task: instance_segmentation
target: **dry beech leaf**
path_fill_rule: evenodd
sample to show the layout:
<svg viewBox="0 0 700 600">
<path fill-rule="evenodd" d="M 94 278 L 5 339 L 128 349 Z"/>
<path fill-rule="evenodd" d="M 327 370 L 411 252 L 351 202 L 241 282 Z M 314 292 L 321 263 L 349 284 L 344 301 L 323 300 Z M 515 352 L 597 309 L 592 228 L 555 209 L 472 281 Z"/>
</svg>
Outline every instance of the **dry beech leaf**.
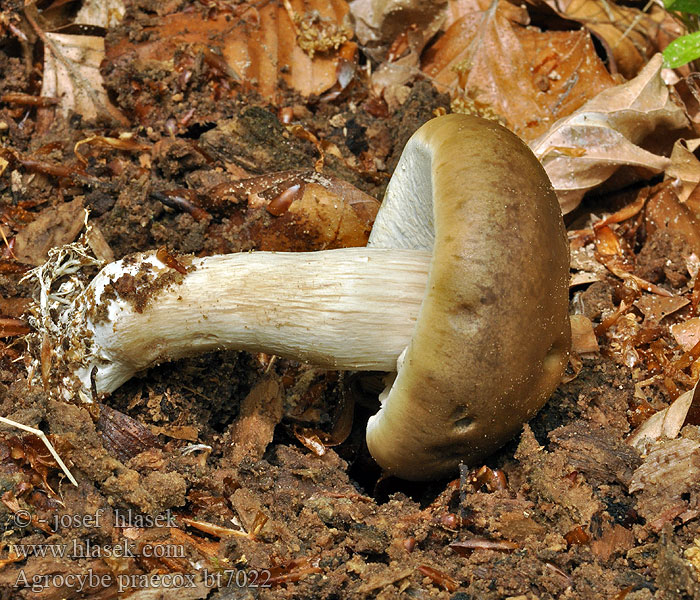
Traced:
<svg viewBox="0 0 700 600">
<path fill-rule="evenodd" d="M 168 71 L 172 70 L 173 56 L 189 51 L 193 56 L 202 55 L 206 63 L 222 71 L 233 81 L 245 86 L 253 86 L 266 99 L 274 103 L 277 98 L 278 82 L 281 78 L 290 87 L 304 96 L 319 95 L 331 88 L 337 82 L 337 72 L 342 60 L 355 61 L 356 44 L 349 41 L 352 34 L 348 19 L 349 10 L 345 0 L 290 0 L 286 9 L 283 2 L 268 2 L 258 6 L 243 4 L 236 9 L 236 16 L 222 9 L 206 15 L 196 11 L 169 14 L 159 18 L 152 27 L 144 28 L 140 35 L 144 42 L 137 42 L 124 38 L 108 49 L 107 57 L 109 62 L 124 62 L 137 71 L 159 65 Z"/>
<path fill-rule="evenodd" d="M 700 216 L 700 181 L 692 190 L 690 194 L 685 201 L 683 205 L 687 207 L 691 214 L 697 217 Z M 693 260 L 697 260 L 697 255 Z"/>
<path fill-rule="evenodd" d="M 570 240 L 570 266 L 572 273 L 570 287 L 598 281 L 605 279 L 607 272 L 606 267 L 598 260 L 594 243 L 595 239 L 593 230 L 581 230 L 569 232 Z"/>
<path fill-rule="evenodd" d="M 673 85 L 685 105 L 687 113 L 696 134 L 700 134 L 700 73 L 694 71 L 689 73 L 686 77 L 679 80 L 675 70 L 671 71 L 672 76 L 665 79 L 669 85 Z"/>
<path fill-rule="evenodd" d="M 679 310 L 690 303 L 690 300 L 681 296 L 664 297 L 664 296 L 646 294 L 635 301 L 635 305 L 644 315 L 646 320 L 645 323 L 657 323 L 667 316 Z"/>
<path fill-rule="evenodd" d="M 461 91 L 464 90 L 464 101 L 477 114 L 493 118 L 499 116 L 511 125 L 518 134 L 523 135 L 522 128 L 515 127 L 514 123 L 538 122 L 548 117 L 534 100 L 537 90 L 529 74 L 527 61 L 509 16 L 504 9 L 505 3 L 499 1 L 493 3 L 489 9 L 467 14 L 451 26 L 439 40 L 424 53 L 421 68 L 439 89 L 450 93 L 456 103 Z"/>
<path fill-rule="evenodd" d="M 590 35 L 583 31 L 551 31 L 541 32 L 533 28 L 518 29 L 518 36 L 523 48 L 530 60 L 530 70 L 538 92 L 535 98 L 536 102 L 548 112 L 548 126 L 557 119 L 573 112 L 602 91 L 613 86 L 615 82 L 596 52 Z M 544 132 L 546 128 L 535 129 L 529 133 L 533 136 Z"/>
<path fill-rule="evenodd" d="M 632 273 L 634 259 L 632 250 L 627 242 L 608 226 L 594 227 L 595 241 L 595 258 L 612 273 L 623 280 L 630 280 L 640 289 L 664 296 L 671 297 L 672 293 Z"/>
<path fill-rule="evenodd" d="M 41 97 L 61 98 L 60 108 L 65 115 L 70 111 L 80 114 L 87 119 L 108 115 L 120 123 L 128 125 L 128 122 L 111 103 L 104 88 L 99 68 L 104 56 L 104 37 L 49 33 L 45 33 L 47 42 L 44 51 L 44 64 Z"/>
<path fill-rule="evenodd" d="M 589 36 L 586 32 L 542 31 L 520 26 L 527 23 L 527 15 L 522 9 L 505 2 L 499 2 L 482 11 L 465 12 L 423 56 L 422 69 L 440 88 L 453 96 L 453 110 L 474 113 L 493 118 L 495 114 L 522 138 L 529 140 L 546 131 L 555 120 L 570 113 L 614 83 L 595 51 Z"/>
<path fill-rule="evenodd" d="M 655 192 L 647 201 L 645 209 L 645 228 L 649 236 L 659 229 L 666 229 L 680 233 L 693 253 L 700 256 L 700 221 L 688 205 L 680 202 L 672 185 L 665 183 L 657 187 Z"/>
<path fill-rule="evenodd" d="M 354 0 L 350 5 L 350 10 L 355 21 L 355 33 L 361 44 L 373 47 L 386 45 L 392 42 L 397 37 L 413 26 L 418 30 L 422 31 L 426 41 L 436 33 L 444 20 L 447 0 Z"/>
<path fill-rule="evenodd" d="M 671 155 L 671 163 L 665 173 L 665 179 L 672 179 L 676 188 L 676 193 L 682 202 L 686 201 L 700 181 L 700 162 L 694 153 L 700 146 L 700 138 L 690 140 L 680 139 L 675 142 Z"/>
<path fill-rule="evenodd" d="M 579 354 L 594 353 L 599 351 L 598 343 L 594 331 L 592 323 L 589 318 L 583 315 L 577 314 L 570 317 L 572 336 L 572 350 Z"/>
<path fill-rule="evenodd" d="M 581 271 L 583 272 L 572 273 L 570 278 L 569 287 L 571 288 L 583 285 L 587 285 L 604 279 L 603 275 L 590 272 L 585 272 Z"/>
<path fill-rule="evenodd" d="M 487 10 L 490 6 L 493 0 L 449 0 L 445 20 L 443 24 L 443 31 L 447 31 L 453 24 L 469 13 Z M 501 7 L 513 13 L 508 17 L 515 22 L 519 22 L 525 25 L 529 24 L 529 17 L 525 5 L 517 6 L 511 3 L 509 6 L 505 5 Z M 515 17 L 517 13 L 521 17 Z"/>
<path fill-rule="evenodd" d="M 683 426 L 692 403 L 698 383 L 694 387 L 681 395 L 668 407 L 654 414 L 648 419 L 627 439 L 627 443 L 637 449 L 641 453 L 645 453 L 649 446 L 662 438 L 675 439 Z"/>
<path fill-rule="evenodd" d="M 636 78 L 622 85 L 605 90 L 571 115 L 555 123 L 547 133 L 530 143 L 531 148 L 543 164 L 557 193 L 564 213 L 568 213 L 576 207 L 585 193 L 606 180 L 622 165 L 641 167 L 656 172 L 664 171 L 670 164 L 670 159 L 650 152 L 637 145 L 649 134 L 661 130 L 673 130 L 688 126 L 683 109 L 674 102 L 660 75 L 663 58 L 657 53 Z M 572 153 L 564 149 L 581 151 Z"/>
<path fill-rule="evenodd" d="M 613 72 L 619 72 L 628 79 L 634 77 L 654 53 L 662 49 L 673 37 L 677 37 L 681 32 L 678 25 L 661 6 L 653 4 L 646 10 L 599 0 L 528 0 L 535 6 L 544 2 L 561 17 L 579 22 L 602 42 L 608 55 Z"/>
<path fill-rule="evenodd" d="M 433 1 L 429 0 L 355 0 L 349 5 L 355 21 L 355 32 L 360 43 L 365 46 L 365 51 L 380 64 L 371 76 L 371 88 L 374 96 L 383 97 L 390 111 L 396 110 L 406 99 L 411 91 L 405 85 L 419 73 L 420 55 L 427 42 L 438 32 L 445 18 L 446 0 Z"/>
<path fill-rule="evenodd" d="M 371 77 L 371 90 L 375 97 L 382 96 L 391 112 L 395 111 L 409 96 L 410 90 L 406 84 L 418 75 L 420 71 L 420 55 L 429 38 L 430 32 L 416 28 L 409 28 L 395 40 L 388 50 L 388 58 L 382 61 Z"/>
<path fill-rule="evenodd" d="M 700 340 L 700 317 L 693 317 L 683 322 L 675 324 L 670 327 L 671 333 L 678 344 L 685 352 L 689 352 Z"/>
</svg>

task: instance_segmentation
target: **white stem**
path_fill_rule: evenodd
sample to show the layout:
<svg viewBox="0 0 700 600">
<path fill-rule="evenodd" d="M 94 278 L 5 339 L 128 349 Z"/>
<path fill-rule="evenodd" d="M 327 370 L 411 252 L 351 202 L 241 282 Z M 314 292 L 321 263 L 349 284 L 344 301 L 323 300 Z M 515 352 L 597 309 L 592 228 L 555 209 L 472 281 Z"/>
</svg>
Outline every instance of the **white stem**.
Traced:
<svg viewBox="0 0 700 600">
<path fill-rule="evenodd" d="M 396 371 L 396 360 L 409 343 L 426 288 L 431 254 L 423 251 L 351 248 L 307 253 L 256 252 L 191 259 L 187 274 L 181 275 L 150 254 L 111 263 L 100 272 L 76 306 L 71 318 L 74 339 L 86 340 L 84 351 L 73 352 L 84 357 L 76 373 L 84 390 L 89 390 L 91 372 L 97 367 L 95 379 L 98 393 L 111 392 L 137 372 L 165 361 L 219 349 L 262 351 L 335 369 Z M 134 301 L 146 300 L 146 306 L 139 309 Z"/>
</svg>

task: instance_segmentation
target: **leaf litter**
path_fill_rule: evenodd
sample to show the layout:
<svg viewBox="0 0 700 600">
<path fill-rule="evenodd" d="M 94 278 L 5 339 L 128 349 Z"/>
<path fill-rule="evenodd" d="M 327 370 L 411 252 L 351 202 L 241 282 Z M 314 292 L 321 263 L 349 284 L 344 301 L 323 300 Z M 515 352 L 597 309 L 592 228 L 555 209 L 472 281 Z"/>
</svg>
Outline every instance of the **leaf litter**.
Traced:
<svg viewBox="0 0 700 600">
<path fill-rule="evenodd" d="M 190 597 L 226 597 L 226 572 L 269 573 L 270 585 L 259 594 L 269 598 L 465 594 L 477 597 L 645 597 L 697 592 L 696 558 L 700 529 L 696 384 L 700 375 L 698 180 L 695 136 L 688 126 L 699 119 L 687 73 L 671 79 L 655 54 L 683 28 L 656 4 L 647 10 L 591 0 L 517 7 L 503 2 L 259 2 L 234 4 L 202 0 L 187 7 L 174 3 L 154 12 L 143 2 L 82 3 L 76 18 L 56 2 L 47 10 L 2 8 L 0 26 L 8 36 L 0 69 L 0 225 L 4 247 L 0 265 L 0 397 L 4 413 L 19 423 L 42 424 L 81 487 L 61 486 L 58 467 L 33 440 L 0 435 L 0 469 L 5 517 L 29 514 L 31 525 L 9 532 L 0 560 L 0 587 L 27 599 L 32 589 L 16 585 L 20 574 L 101 572 L 113 582 L 99 593 L 114 597 L 118 575 L 194 573 L 198 580 Z M 177 266 L 180 255 L 267 249 L 299 251 L 364 244 L 389 174 L 404 141 L 421 123 L 447 109 L 477 114 L 506 124 L 529 142 L 549 173 L 567 216 L 572 258 L 572 325 L 575 336 L 570 372 L 555 396 L 513 444 L 456 480 L 417 487 L 381 477 L 362 447 L 364 422 L 382 385 L 380 376 L 340 376 L 265 355 L 214 354 L 159 367 L 124 386 L 96 410 L 47 398 L 43 389 L 29 386 L 23 366 L 28 319 L 23 316 L 32 289 L 20 276 L 56 245 L 71 244 L 81 232 L 84 207 L 90 211 L 90 248 L 103 259 L 156 248 Z M 16 553 L 20 542 L 86 540 L 95 534 L 102 549 L 119 541 L 138 551 L 135 557 L 50 560 Z M 175 518 L 169 527 L 115 527 L 114 507 Z M 101 507 L 109 518 L 100 528 L 48 527 L 56 513 L 94 515 Z M 145 557 L 144 544 L 182 547 L 186 557 Z M 33 44 L 44 52 L 43 70 L 33 73 L 21 58 Z M 108 31 L 79 35 L 61 30 L 73 19 Z M 64 597 L 76 594 L 66 585 L 46 588 Z M 152 594 L 133 580 L 132 597 Z M 180 588 L 157 592 L 165 597 L 184 597 Z M 202 573 L 220 575 L 207 586 Z"/>
</svg>

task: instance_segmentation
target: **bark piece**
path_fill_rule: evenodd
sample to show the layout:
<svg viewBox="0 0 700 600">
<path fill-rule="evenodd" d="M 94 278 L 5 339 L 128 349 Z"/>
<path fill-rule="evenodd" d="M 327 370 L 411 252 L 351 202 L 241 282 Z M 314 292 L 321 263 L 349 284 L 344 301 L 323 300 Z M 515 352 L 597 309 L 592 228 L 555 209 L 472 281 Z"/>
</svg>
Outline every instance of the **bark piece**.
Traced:
<svg viewBox="0 0 700 600">
<path fill-rule="evenodd" d="M 586 476 L 587 481 L 594 485 L 606 484 L 613 480 L 628 486 L 634 471 L 639 465 L 641 461 L 637 452 L 622 441 L 617 433 L 610 430 L 592 428 L 587 422 L 577 421 L 571 424 L 561 427 L 550 433 L 549 437 L 555 447 L 566 452 L 569 465 Z"/>
<path fill-rule="evenodd" d="M 658 532 L 664 525 L 677 517 L 683 522 L 700 515 L 700 442 L 692 439 L 681 438 L 661 442 L 656 445 L 633 474 L 629 486 L 629 493 L 640 492 L 637 510 L 647 521 L 647 525 Z"/>
</svg>

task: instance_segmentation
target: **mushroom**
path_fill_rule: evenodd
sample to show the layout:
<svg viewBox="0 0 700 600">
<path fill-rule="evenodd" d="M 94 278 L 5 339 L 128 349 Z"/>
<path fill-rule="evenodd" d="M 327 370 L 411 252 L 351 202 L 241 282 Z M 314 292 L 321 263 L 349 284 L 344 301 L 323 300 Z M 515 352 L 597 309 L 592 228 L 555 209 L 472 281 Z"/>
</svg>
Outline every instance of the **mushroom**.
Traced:
<svg viewBox="0 0 700 600">
<path fill-rule="evenodd" d="M 416 481 L 450 475 L 461 461 L 473 465 L 507 441 L 542 406 L 558 384 L 567 361 L 570 338 L 568 314 L 568 246 L 558 202 L 543 168 L 521 139 L 495 123 L 474 117 L 454 114 L 435 118 L 419 129 L 408 142 L 390 182 L 367 247 L 300 253 L 255 252 L 197 258 L 174 258 L 161 251 L 130 256 L 105 266 L 60 316 L 62 339 L 50 342 L 56 353 L 63 353 L 56 372 L 65 396 L 111 393 L 137 372 L 162 362 L 217 349 L 264 351 L 334 369 L 395 371 L 394 379 L 380 397 L 382 407 L 367 425 L 367 444 L 373 457 L 388 473 Z"/>
</svg>

